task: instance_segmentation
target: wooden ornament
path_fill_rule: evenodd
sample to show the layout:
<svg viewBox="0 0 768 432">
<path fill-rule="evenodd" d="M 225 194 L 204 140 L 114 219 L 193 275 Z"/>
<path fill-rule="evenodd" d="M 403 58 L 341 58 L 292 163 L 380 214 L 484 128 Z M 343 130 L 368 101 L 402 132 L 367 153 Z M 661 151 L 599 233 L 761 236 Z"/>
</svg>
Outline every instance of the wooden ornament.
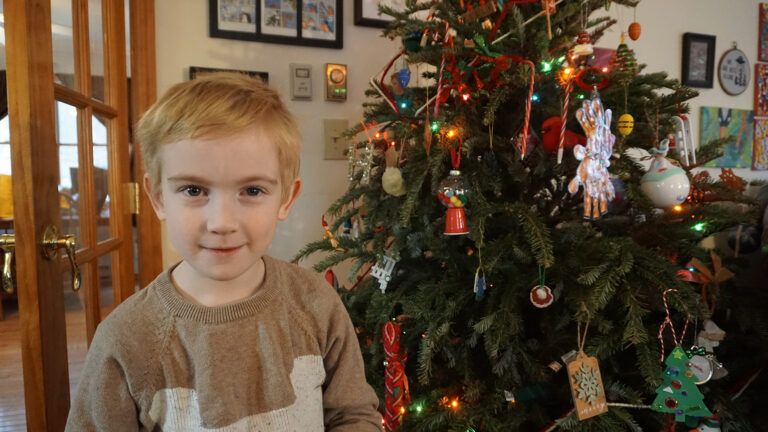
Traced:
<svg viewBox="0 0 768 432">
<path fill-rule="evenodd" d="M 629 25 L 628 32 L 628 34 L 631 40 L 635 41 L 638 40 L 641 34 L 641 26 L 638 22 L 634 22 Z"/>
<path fill-rule="evenodd" d="M 576 411 L 579 420 L 584 420 L 604 413 L 608 411 L 608 406 L 606 401 L 604 389 L 597 359 L 586 355 L 582 350 L 577 355 L 576 359 L 569 363 L 567 367 L 569 382 Z"/>
</svg>

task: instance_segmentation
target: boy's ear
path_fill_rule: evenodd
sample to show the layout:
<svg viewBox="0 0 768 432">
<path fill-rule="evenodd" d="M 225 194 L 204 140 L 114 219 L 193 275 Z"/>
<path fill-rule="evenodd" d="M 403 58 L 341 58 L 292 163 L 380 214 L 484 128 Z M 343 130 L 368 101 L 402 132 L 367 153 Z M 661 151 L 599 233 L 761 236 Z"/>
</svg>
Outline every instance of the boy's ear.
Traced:
<svg viewBox="0 0 768 432">
<path fill-rule="evenodd" d="M 301 179 L 297 177 L 293 182 L 292 186 L 289 190 L 289 194 L 284 200 L 279 210 L 278 215 L 278 219 L 282 221 L 288 218 L 290 211 L 296 200 L 300 194 L 302 189 L 302 183 Z"/>
<path fill-rule="evenodd" d="M 143 179 L 143 183 L 145 191 L 159 220 L 163 221 L 165 218 L 164 206 L 161 187 L 156 190 L 153 187 L 152 182 L 148 174 L 145 173 Z"/>
</svg>

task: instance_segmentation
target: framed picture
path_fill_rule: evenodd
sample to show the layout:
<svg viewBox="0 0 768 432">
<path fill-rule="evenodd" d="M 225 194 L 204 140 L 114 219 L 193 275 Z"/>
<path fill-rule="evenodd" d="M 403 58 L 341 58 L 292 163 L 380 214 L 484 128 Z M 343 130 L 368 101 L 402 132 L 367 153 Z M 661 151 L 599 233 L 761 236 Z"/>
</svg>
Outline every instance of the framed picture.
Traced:
<svg viewBox="0 0 768 432">
<path fill-rule="evenodd" d="M 265 83 L 269 83 L 269 76 L 268 72 L 255 71 L 251 71 L 228 69 L 214 68 L 194 66 L 190 66 L 189 71 L 189 79 L 192 80 L 196 78 L 202 74 L 216 72 L 234 72 L 246 74 L 252 77 L 257 77 L 261 79 Z"/>
<path fill-rule="evenodd" d="M 725 52 L 721 58 L 718 67 L 718 79 L 724 92 L 733 96 L 743 93 L 747 88 L 750 82 L 751 68 L 745 53 L 738 49 L 734 44 L 735 47 Z"/>
<path fill-rule="evenodd" d="M 692 33 L 685 33 L 683 36 L 682 83 L 690 87 L 707 88 L 713 88 L 714 62 L 714 58 L 716 37 L 712 35 L 707 35 Z"/>
<path fill-rule="evenodd" d="M 760 3 L 758 6 L 759 10 L 758 45 L 758 61 L 764 62 L 768 62 L 768 3 Z"/>
<path fill-rule="evenodd" d="M 755 63 L 755 88 L 754 107 L 755 115 L 760 117 L 768 116 L 768 64 Z"/>
<path fill-rule="evenodd" d="M 283 44 L 342 49 L 343 45 L 343 0 L 209 0 L 210 37 Z"/>
<path fill-rule="evenodd" d="M 700 125 L 700 143 L 704 145 L 716 139 L 730 137 L 734 140 L 725 146 L 723 156 L 707 163 L 703 166 L 710 167 L 749 168 L 752 164 L 752 158 L 754 130 L 754 116 L 753 111 L 720 107 L 710 107 L 702 106 L 701 110 Z"/>
<path fill-rule="evenodd" d="M 755 118 L 755 123 L 754 140 L 752 162 L 752 170 L 768 170 L 768 118 Z"/>
<path fill-rule="evenodd" d="M 383 4 L 400 9 L 405 9 L 405 4 L 404 0 L 354 0 L 354 25 L 381 28 L 385 28 L 390 21 L 393 21 L 391 16 L 379 14 L 379 4 Z"/>
</svg>

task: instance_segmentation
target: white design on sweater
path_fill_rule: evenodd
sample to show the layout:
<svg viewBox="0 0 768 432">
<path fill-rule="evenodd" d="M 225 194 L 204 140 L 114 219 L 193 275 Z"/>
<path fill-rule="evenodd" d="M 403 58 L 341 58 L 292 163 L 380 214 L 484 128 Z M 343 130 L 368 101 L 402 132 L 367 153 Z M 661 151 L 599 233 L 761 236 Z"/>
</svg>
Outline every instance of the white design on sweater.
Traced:
<svg viewBox="0 0 768 432">
<path fill-rule="evenodd" d="M 268 412 L 256 414 L 243 418 L 232 424 L 219 428 L 203 428 L 197 393 L 194 389 L 186 388 L 161 389 L 155 393 L 149 414 L 152 420 L 165 432 L 239 432 L 243 431 L 254 432 L 324 432 L 323 403 L 322 385 L 325 379 L 325 372 L 322 357 L 314 355 L 296 357 L 290 377 L 296 399 L 292 405 Z"/>
</svg>

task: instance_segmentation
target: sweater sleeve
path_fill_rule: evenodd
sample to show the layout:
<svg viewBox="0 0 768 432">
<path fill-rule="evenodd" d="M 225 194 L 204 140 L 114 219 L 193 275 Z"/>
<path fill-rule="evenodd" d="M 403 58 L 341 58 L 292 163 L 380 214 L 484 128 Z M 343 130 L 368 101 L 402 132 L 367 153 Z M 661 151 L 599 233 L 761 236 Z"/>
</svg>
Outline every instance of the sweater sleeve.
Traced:
<svg viewBox="0 0 768 432">
<path fill-rule="evenodd" d="M 374 391 L 366 381 L 360 347 L 352 323 L 346 310 L 338 295 L 333 293 L 335 297 L 328 323 L 326 344 L 323 354 L 323 359 L 326 375 L 323 391 L 324 419 L 327 432 L 381 432 L 381 416 L 377 409 L 379 401 Z"/>
<path fill-rule="evenodd" d="M 76 396 L 71 405 L 65 431 L 71 432 L 110 431 L 126 432 L 139 430 L 138 408 L 130 393 L 124 370 L 116 358 L 111 354 L 108 348 L 110 337 L 106 336 L 102 330 L 103 322 L 97 331 L 89 349 Z"/>
</svg>

